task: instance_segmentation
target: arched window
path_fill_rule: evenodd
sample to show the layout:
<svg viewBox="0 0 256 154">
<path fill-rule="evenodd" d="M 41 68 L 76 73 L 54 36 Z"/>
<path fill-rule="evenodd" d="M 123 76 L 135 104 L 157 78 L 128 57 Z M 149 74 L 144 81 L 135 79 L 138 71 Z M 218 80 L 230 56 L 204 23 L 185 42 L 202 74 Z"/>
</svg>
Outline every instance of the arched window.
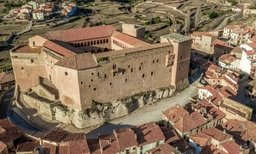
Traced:
<svg viewBox="0 0 256 154">
<path fill-rule="evenodd" d="M 106 43 L 108 43 L 108 39 L 106 39 Z"/>
<path fill-rule="evenodd" d="M 97 40 L 97 44 L 99 44 L 99 40 Z"/>
<path fill-rule="evenodd" d="M 100 44 L 102 44 L 102 40 L 100 40 Z"/>
<path fill-rule="evenodd" d="M 108 48 L 104 48 L 104 52 L 105 52 L 109 51 Z"/>
<path fill-rule="evenodd" d="M 96 45 L 96 41 L 94 41 L 94 45 Z"/>
<path fill-rule="evenodd" d="M 102 50 L 100 49 L 98 49 L 97 52 L 102 52 Z"/>
<path fill-rule="evenodd" d="M 90 46 L 90 42 L 86 42 L 88 43 L 88 46 Z"/>
<path fill-rule="evenodd" d="M 91 45 L 93 45 L 93 41 L 91 41 Z"/>
</svg>

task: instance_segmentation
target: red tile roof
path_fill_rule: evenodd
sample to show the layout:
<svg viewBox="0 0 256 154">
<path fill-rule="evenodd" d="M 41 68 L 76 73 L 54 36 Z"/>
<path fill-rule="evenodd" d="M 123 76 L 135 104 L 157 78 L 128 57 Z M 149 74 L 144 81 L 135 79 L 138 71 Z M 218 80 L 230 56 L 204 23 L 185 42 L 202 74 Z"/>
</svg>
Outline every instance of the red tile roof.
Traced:
<svg viewBox="0 0 256 154">
<path fill-rule="evenodd" d="M 39 142 L 35 141 L 31 141 L 33 142 L 25 142 L 23 143 L 18 145 L 16 151 L 17 152 L 33 152 L 36 148 L 36 147 L 40 145 Z"/>
<path fill-rule="evenodd" d="M 247 55 L 252 55 L 256 54 L 256 52 L 252 50 L 249 50 L 245 52 Z"/>
<path fill-rule="evenodd" d="M 162 144 L 150 150 L 146 151 L 147 154 L 172 154 L 173 152 L 174 151 L 178 153 L 178 150 L 177 150 L 173 147 L 170 145 L 166 143 Z"/>
<path fill-rule="evenodd" d="M 204 130 L 201 132 L 210 137 L 211 137 L 216 140 L 220 142 L 222 142 L 228 139 L 230 139 L 233 137 L 229 134 L 225 133 L 218 129 L 213 127 L 209 128 L 205 130 Z"/>
<path fill-rule="evenodd" d="M 56 63 L 55 65 L 68 68 L 77 70 L 81 70 L 93 68 L 98 66 L 97 62 L 96 62 L 91 53 L 85 53 L 83 54 L 73 55 L 65 57 Z"/>
<path fill-rule="evenodd" d="M 218 39 L 216 39 L 216 40 L 212 42 L 211 46 L 217 47 L 223 49 L 230 51 L 234 49 L 234 47 L 229 45 L 229 43 L 222 41 Z"/>
<path fill-rule="evenodd" d="M 47 39 L 52 40 L 57 40 L 65 42 L 72 42 L 84 40 L 88 40 L 92 39 L 101 38 L 110 37 L 112 34 L 116 29 L 115 27 L 108 25 L 104 26 L 98 26 L 86 28 L 82 28 L 63 30 L 47 32 L 46 35 L 44 35 Z"/>
<path fill-rule="evenodd" d="M 149 45 L 149 43 L 143 41 L 138 39 L 138 38 L 133 37 L 125 34 L 123 33 L 117 32 L 119 31 L 114 31 L 112 35 L 112 37 L 122 41 L 126 43 L 135 47 L 144 46 Z"/>
<path fill-rule="evenodd" d="M 210 143 L 211 139 L 211 138 L 210 136 L 206 134 L 201 131 L 200 132 L 192 135 L 189 135 L 189 139 L 193 140 L 193 142 L 194 142 L 198 145 L 202 147 L 204 147 Z"/>
<path fill-rule="evenodd" d="M 132 147 L 138 145 L 138 143 L 136 139 L 136 136 L 133 130 L 129 128 L 122 128 L 124 129 L 114 130 L 114 133 L 118 143 L 119 151 L 123 151 L 124 149 Z"/>
<path fill-rule="evenodd" d="M 178 135 L 173 128 L 163 127 L 161 127 L 161 129 L 165 137 L 166 138 L 165 143 L 170 143 L 175 142 L 181 139 L 179 137 Z"/>
<path fill-rule="evenodd" d="M 31 47 L 28 45 L 23 45 L 25 46 L 21 46 L 16 49 L 15 52 L 20 53 L 40 53 L 41 52 L 41 48 L 43 48 L 39 46 Z"/>
<path fill-rule="evenodd" d="M 229 64 L 238 59 L 233 55 L 229 54 L 225 54 L 219 57 L 219 61 L 220 61 L 226 64 Z"/>
<path fill-rule="evenodd" d="M 250 38 L 248 39 L 254 43 L 256 43 L 256 38 Z"/>
<path fill-rule="evenodd" d="M 231 119 L 226 122 L 227 123 L 222 124 L 222 127 L 228 131 L 231 135 L 233 135 L 236 140 L 243 140 L 245 143 L 248 140 L 250 140 L 254 142 L 256 142 L 256 124 L 254 122 L 248 121 L 240 121 L 235 119 Z"/>
<path fill-rule="evenodd" d="M 63 140 L 68 134 L 66 132 L 58 131 L 53 131 L 51 132 L 41 139 L 44 140 L 55 142 L 59 142 Z"/>
<path fill-rule="evenodd" d="M 232 30 L 236 27 L 233 25 L 228 25 L 223 29 L 227 29 Z"/>
<path fill-rule="evenodd" d="M 139 126 L 135 126 L 137 127 L 132 128 L 137 135 L 137 140 L 139 148 L 141 146 L 142 146 L 153 143 L 158 142 L 166 139 L 165 138 L 165 137 L 159 126 L 154 123 L 149 123 Z"/>
<path fill-rule="evenodd" d="M 203 125 L 207 122 L 201 114 L 195 111 L 196 112 L 194 112 L 190 114 L 185 116 L 178 121 L 172 126 L 177 129 L 181 132 L 184 133 L 182 132 L 187 132 L 196 128 Z M 178 113 L 179 112 L 175 113 L 178 114 Z"/>
<path fill-rule="evenodd" d="M 19 128 L 15 125 L 13 124 L 9 118 L 5 119 L 1 119 L 0 122 L 0 127 L 1 127 L 6 130 L 7 135 L 8 134 L 16 132 L 19 132 Z"/>
<path fill-rule="evenodd" d="M 55 42 L 47 40 L 43 45 L 44 48 L 45 46 L 45 48 L 57 53 L 58 54 L 62 56 L 76 55 L 77 53 L 81 53 L 83 52 L 78 49 L 73 47 L 66 44 L 65 47 L 63 43 L 59 45 L 55 40 Z"/>
<path fill-rule="evenodd" d="M 43 143 L 42 145 L 44 148 L 44 154 L 56 154 L 56 152 L 57 146 L 56 146 L 52 144 L 47 143 Z"/>
<path fill-rule="evenodd" d="M 7 149 L 7 145 L 4 143 L 0 141 L 0 153 L 3 153 L 4 150 Z"/>
<path fill-rule="evenodd" d="M 100 135 L 99 138 L 99 142 L 102 149 L 102 154 L 110 154 L 114 153 L 112 154 L 119 152 L 118 143 L 118 142 L 115 137 L 114 134 L 109 134 L 105 135 Z"/>
<path fill-rule="evenodd" d="M 163 114 L 170 122 L 174 123 L 178 121 L 180 119 L 186 115 L 187 115 L 190 113 L 184 109 L 184 108 L 177 104 L 176 105 L 164 111 Z M 177 114 L 178 113 L 180 114 Z"/>
<path fill-rule="evenodd" d="M 228 141 L 221 143 L 221 146 L 227 151 L 229 152 L 227 153 L 234 154 L 239 154 L 244 151 L 242 150 L 244 149 L 240 148 L 240 147 L 237 143 L 236 144 L 234 140 L 228 140 Z"/>
<path fill-rule="evenodd" d="M 14 82 L 15 81 L 14 76 L 12 73 L 6 74 L 5 72 L 1 72 L 0 75 L 0 84 L 2 84 L 10 82 Z"/>
<path fill-rule="evenodd" d="M 242 49 L 238 46 L 234 48 L 231 52 L 236 53 L 242 53 Z"/>
<path fill-rule="evenodd" d="M 100 149 L 99 139 L 87 139 L 87 142 L 91 153 L 94 154 L 101 154 Z"/>
<path fill-rule="evenodd" d="M 40 10 L 35 10 L 31 13 L 44 13 Z"/>
<path fill-rule="evenodd" d="M 256 43 L 255 43 L 251 42 L 253 43 L 247 43 L 247 45 L 254 49 L 255 47 L 256 49 Z"/>
<path fill-rule="evenodd" d="M 217 149 L 217 147 L 215 145 L 211 144 L 209 145 L 208 145 L 204 148 L 202 150 L 200 154 L 229 154 L 223 151 L 224 150 Z"/>
<path fill-rule="evenodd" d="M 218 66 L 213 64 L 211 64 L 208 69 L 209 70 L 210 69 L 216 71 L 220 71 L 222 69 Z"/>
<path fill-rule="evenodd" d="M 82 153 L 80 154 L 88 153 L 90 152 L 87 142 L 86 138 L 84 133 L 72 133 L 68 134 L 61 142 L 63 143 L 64 141 L 65 145 L 68 145 L 68 147 L 62 147 L 67 150 L 69 154 L 75 154 Z"/>
<path fill-rule="evenodd" d="M 197 104 L 192 104 L 193 107 L 194 105 L 194 110 L 200 111 L 202 110 L 206 110 L 206 113 L 212 116 L 213 119 L 210 120 L 214 120 L 216 121 L 220 119 L 225 117 L 225 113 L 224 113 L 220 110 L 212 105 L 212 104 L 207 101 L 209 100 L 202 100 L 202 101 L 195 103 Z"/>
</svg>

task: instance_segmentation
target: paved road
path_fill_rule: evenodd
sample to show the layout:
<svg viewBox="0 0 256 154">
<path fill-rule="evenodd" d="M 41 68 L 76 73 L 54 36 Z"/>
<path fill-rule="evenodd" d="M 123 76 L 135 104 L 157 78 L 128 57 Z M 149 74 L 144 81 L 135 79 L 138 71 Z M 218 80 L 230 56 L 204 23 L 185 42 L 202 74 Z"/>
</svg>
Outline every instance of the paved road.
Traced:
<svg viewBox="0 0 256 154">
<path fill-rule="evenodd" d="M 221 22 L 219 26 L 218 26 L 213 30 L 220 30 L 224 28 L 227 24 L 228 19 L 231 18 L 229 19 L 234 20 L 236 16 L 237 17 L 240 13 L 236 13 L 232 15 L 227 17 Z"/>
<path fill-rule="evenodd" d="M 14 88 L 13 88 L 2 97 L 2 101 L 0 101 L 0 119 L 3 119 L 7 118 L 8 112 L 11 106 L 12 99 L 14 94 Z"/>
</svg>

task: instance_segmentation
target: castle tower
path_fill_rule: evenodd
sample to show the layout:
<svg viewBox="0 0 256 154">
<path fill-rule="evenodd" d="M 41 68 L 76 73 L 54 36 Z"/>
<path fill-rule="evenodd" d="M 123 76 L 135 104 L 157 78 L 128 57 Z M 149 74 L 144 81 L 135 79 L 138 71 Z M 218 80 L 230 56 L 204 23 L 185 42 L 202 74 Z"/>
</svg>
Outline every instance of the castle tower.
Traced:
<svg viewBox="0 0 256 154">
<path fill-rule="evenodd" d="M 122 32 L 128 35 L 138 38 L 143 39 L 145 34 L 145 26 L 130 24 L 122 24 Z"/>
<path fill-rule="evenodd" d="M 188 86 L 189 86 L 188 76 L 189 70 L 190 59 L 191 49 L 192 39 L 188 37 L 179 34 L 173 33 L 166 35 L 160 37 L 160 41 L 161 43 L 168 42 L 174 46 L 174 49 L 173 54 L 175 54 L 174 64 L 172 68 L 171 85 L 173 85 L 178 89 L 180 90 Z"/>
</svg>

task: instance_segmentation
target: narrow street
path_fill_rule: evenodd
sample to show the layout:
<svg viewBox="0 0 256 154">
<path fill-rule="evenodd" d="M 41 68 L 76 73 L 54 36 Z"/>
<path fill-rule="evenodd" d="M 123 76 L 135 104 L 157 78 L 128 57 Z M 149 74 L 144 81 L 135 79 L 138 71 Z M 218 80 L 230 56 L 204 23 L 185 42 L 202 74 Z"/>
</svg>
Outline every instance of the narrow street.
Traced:
<svg viewBox="0 0 256 154">
<path fill-rule="evenodd" d="M 10 91 L 5 94 L 2 98 L 2 100 L 0 100 L 0 119 L 4 119 L 7 118 L 8 112 L 11 106 L 12 99 L 14 94 L 14 89 L 13 87 Z"/>
<path fill-rule="evenodd" d="M 230 20 L 234 21 L 232 20 L 236 20 L 234 19 L 241 13 L 236 13 L 232 15 L 225 18 L 214 30 L 220 30 L 224 28 L 227 24 L 228 19 L 230 18 Z"/>
</svg>

